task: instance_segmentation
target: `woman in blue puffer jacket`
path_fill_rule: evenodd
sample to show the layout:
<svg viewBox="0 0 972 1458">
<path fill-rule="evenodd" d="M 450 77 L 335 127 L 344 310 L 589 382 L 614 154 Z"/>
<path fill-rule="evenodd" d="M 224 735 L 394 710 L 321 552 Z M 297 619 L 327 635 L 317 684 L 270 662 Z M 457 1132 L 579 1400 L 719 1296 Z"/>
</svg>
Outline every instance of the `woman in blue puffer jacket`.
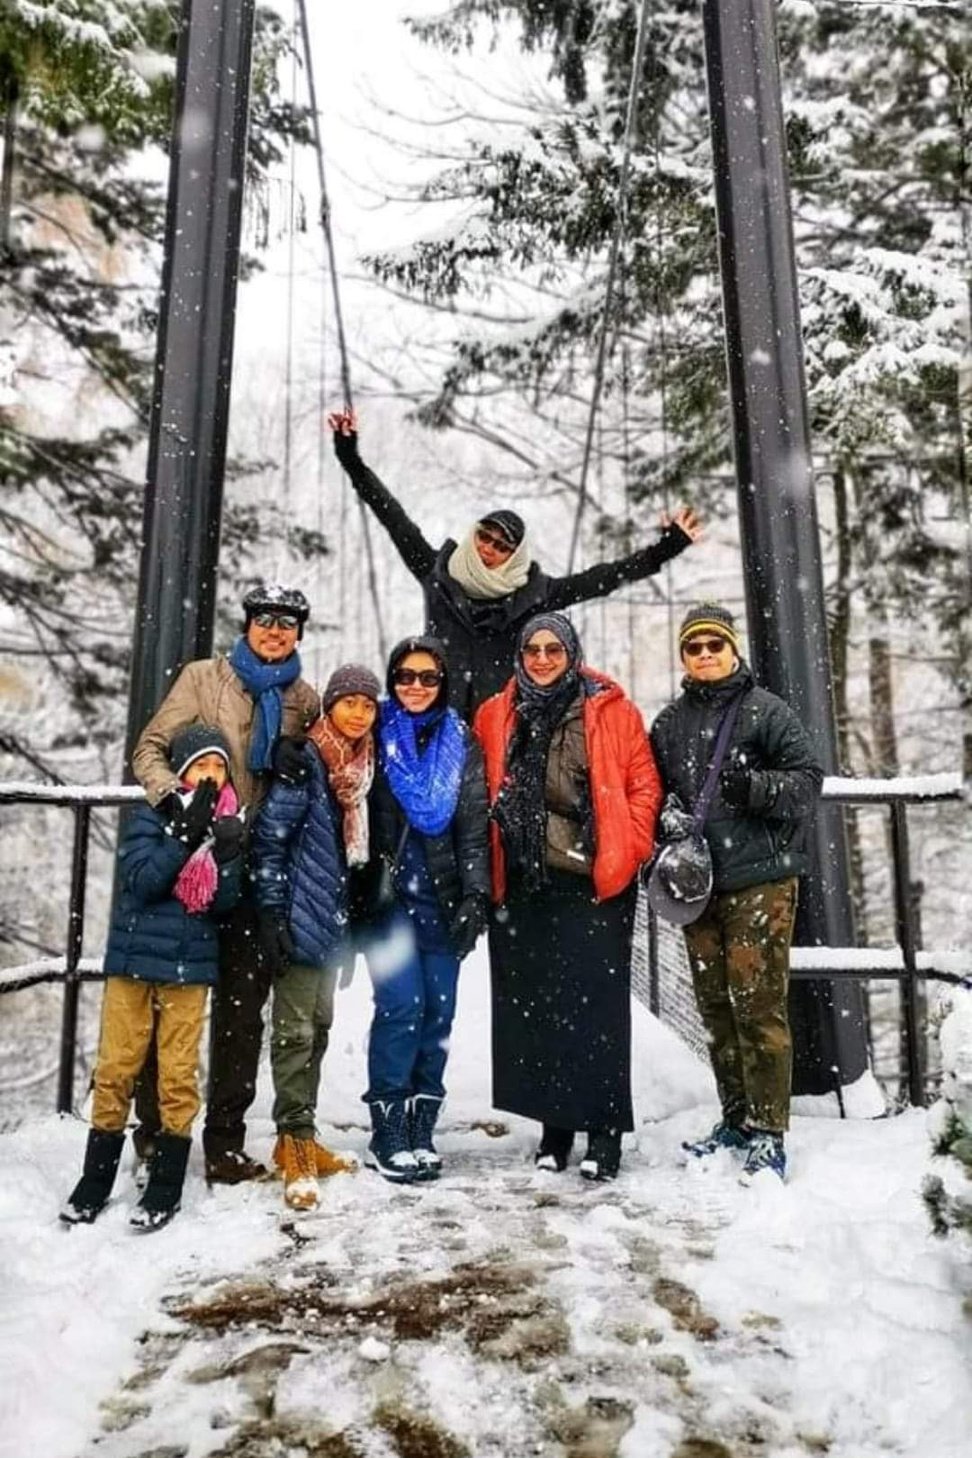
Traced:
<svg viewBox="0 0 972 1458">
<path fill-rule="evenodd" d="M 323 1056 L 327 1047 L 342 944 L 348 924 L 349 877 L 369 861 L 368 795 L 374 776 L 375 751 L 372 733 L 380 690 L 378 679 L 367 669 L 351 663 L 334 671 L 322 695 L 322 712 L 302 748 L 287 740 L 289 761 L 277 756 L 274 782 L 253 828 L 252 847 L 261 942 L 275 973 L 272 1014 L 271 1061 L 275 1097 L 273 1115 L 278 1130 L 273 1162 L 284 1174 L 286 1204 L 296 1210 L 313 1208 L 319 1201 L 318 1177 L 355 1168 L 353 1162 L 335 1155 L 316 1140 L 316 1108 Z"/>
</svg>

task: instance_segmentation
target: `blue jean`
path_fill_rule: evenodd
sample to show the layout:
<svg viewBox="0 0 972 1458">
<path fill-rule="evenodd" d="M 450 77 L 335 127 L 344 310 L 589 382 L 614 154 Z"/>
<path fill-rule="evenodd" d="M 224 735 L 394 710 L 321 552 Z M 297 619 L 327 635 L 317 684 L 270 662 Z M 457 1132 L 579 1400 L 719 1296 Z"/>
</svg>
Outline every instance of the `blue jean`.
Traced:
<svg viewBox="0 0 972 1458">
<path fill-rule="evenodd" d="M 371 929 L 363 947 L 373 987 L 374 1013 L 370 1031 L 368 1057 L 369 1085 L 365 1101 L 405 1099 L 417 1094 L 444 1098 L 443 1076 L 448 1056 L 448 1041 L 455 1013 L 459 960 L 453 953 L 420 950 L 410 920 L 401 911 L 395 911 L 381 926 Z"/>
</svg>

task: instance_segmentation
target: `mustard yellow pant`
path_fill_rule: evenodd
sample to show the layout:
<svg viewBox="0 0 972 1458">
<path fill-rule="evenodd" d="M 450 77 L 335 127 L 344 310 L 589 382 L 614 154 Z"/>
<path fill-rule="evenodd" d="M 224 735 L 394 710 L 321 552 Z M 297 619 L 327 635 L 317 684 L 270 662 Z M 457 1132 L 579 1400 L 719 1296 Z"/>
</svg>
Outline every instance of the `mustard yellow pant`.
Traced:
<svg viewBox="0 0 972 1458">
<path fill-rule="evenodd" d="M 200 1107 L 198 1060 L 208 990 L 207 986 L 147 983 L 128 977 L 109 977 L 106 981 L 102 1007 L 99 1049 L 94 1078 L 91 1124 L 99 1131 L 122 1132 L 127 1122 L 135 1079 L 141 1070 L 152 1038 L 153 1026 L 157 1027 L 158 1069 L 158 1093 L 162 1130 L 186 1137 Z"/>
</svg>

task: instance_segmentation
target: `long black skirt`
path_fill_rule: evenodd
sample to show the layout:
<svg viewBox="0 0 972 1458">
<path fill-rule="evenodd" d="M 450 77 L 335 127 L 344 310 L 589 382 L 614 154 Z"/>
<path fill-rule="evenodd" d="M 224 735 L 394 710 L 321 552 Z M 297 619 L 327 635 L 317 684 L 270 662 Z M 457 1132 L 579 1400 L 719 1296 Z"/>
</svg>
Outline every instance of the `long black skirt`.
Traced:
<svg viewBox="0 0 972 1458">
<path fill-rule="evenodd" d="M 627 1131 L 634 1128 L 630 1084 L 630 963 L 636 892 L 635 886 L 607 902 L 595 903 L 589 879 L 550 871 L 551 883 L 529 899 L 513 898 L 499 912 L 489 931 L 492 1007 L 493 1106 L 563 1129 L 613 1128 Z"/>
</svg>

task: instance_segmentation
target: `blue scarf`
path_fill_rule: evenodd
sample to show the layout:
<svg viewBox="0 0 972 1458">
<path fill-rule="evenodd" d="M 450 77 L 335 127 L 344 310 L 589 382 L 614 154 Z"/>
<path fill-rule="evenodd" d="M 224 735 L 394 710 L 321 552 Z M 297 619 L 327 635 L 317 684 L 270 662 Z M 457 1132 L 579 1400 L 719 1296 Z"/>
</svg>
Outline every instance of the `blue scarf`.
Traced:
<svg viewBox="0 0 972 1458">
<path fill-rule="evenodd" d="M 279 663 L 264 663 L 253 651 L 244 637 L 240 637 L 228 657 L 229 663 L 256 704 L 257 711 L 252 732 L 247 763 L 250 770 L 256 772 L 270 770 L 272 751 L 281 730 L 283 709 L 283 690 L 301 675 L 300 655 L 296 651 Z"/>
<path fill-rule="evenodd" d="M 450 708 L 433 708 L 421 714 L 411 714 L 395 700 L 385 699 L 380 706 L 378 739 L 381 765 L 390 787 L 410 826 L 423 835 L 439 836 L 447 829 L 456 811 L 467 752 L 465 728 L 456 711 Z M 423 730 L 431 730 L 420 749 L 419 737 Z"/>
</svg>

